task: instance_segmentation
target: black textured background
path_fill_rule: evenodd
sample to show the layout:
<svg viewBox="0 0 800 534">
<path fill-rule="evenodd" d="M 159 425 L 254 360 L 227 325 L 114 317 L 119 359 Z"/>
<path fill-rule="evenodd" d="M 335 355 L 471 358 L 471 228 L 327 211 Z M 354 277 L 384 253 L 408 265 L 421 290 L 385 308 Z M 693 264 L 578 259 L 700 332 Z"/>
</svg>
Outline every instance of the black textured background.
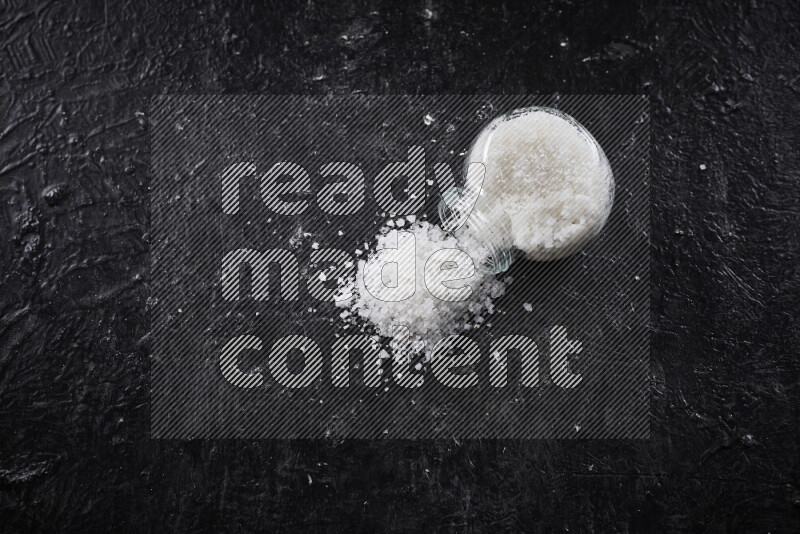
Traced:
<svg viewBox="0 0 800 534">
<path fill-rule="evenodd" d="M 304 2 L 295 6 L 276 1 L 245 7 L 215 3 L 6 1 L 0 3 L 0 171 L 2 297 L 0 301 L 0 530 L 12 532 L 104 531 L 292 531 L 531 530 L 585 532 L 795 532 L 800 530 L 798 309 L 799 187 L 800 6 L 794 2 L 695 3 L 609 2 L 591 7 L 580 2 L 504 3 Z M 148 387 L 148 96 L 164 93 L 355 93 L 650 93 L 652 100 L 652 439 L 648 441 L 473 441 L 469 442 L 263 441 L 150 441 Z"/>
</svg>

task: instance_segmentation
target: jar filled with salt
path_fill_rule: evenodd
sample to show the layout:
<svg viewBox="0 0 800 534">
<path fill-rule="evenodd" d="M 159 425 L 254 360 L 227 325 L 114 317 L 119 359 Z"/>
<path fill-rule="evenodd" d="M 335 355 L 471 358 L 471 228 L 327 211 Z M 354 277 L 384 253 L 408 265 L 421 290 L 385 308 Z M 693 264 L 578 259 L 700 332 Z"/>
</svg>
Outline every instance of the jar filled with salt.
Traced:
<svg viewBox="0 0 800 534">
<path fill-rule="evenodd" d="M 466 178 L 463 186 L 451 188 L 444 192 L 438 208 L 443 228 L 457 237 L 464 248 L 476 261 L 476 267 L 485 273 L 496 274 L 507 270 L 516 257 L 523 255 L 530 260 L 543 261 L 561 259 L 576 253 L 601 231 L 610 214 L 614 195 L 613 173 L 605 153 L 590 132 L 569 115 L 551 108 L 531 107 L 513 111 L 495 119 L 483 129 L 471 146 L 466 159 Z"/>
</svg>

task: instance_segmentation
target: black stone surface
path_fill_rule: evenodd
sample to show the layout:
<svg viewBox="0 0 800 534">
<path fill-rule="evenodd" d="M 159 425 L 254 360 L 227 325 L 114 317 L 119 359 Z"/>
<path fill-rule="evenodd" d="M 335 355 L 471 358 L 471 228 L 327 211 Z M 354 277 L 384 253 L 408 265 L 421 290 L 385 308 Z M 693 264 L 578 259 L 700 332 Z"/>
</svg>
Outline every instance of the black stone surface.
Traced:
<svg viewBox="0 0 800 534">
<path fill-rule="evenodd" d="M 401 531 L 794 532 L 800 531 L 798 303 L 800 94 L 800 7 L 794 2 L 573 3 L 413 2 L 271 2 L 255 5 L 196 2 L 58 2 L 7 0 L 0 3 L 0 277 L 0 530 L 11 532 L 178 531 Z M 650 93 L 652 100 L 652 439 L 648 441 L 532 441 L 406 442 L 332 441 L 154 441 L 149 439 L 148 239 L 148 96 L 166 93 Z"/>
</svg>

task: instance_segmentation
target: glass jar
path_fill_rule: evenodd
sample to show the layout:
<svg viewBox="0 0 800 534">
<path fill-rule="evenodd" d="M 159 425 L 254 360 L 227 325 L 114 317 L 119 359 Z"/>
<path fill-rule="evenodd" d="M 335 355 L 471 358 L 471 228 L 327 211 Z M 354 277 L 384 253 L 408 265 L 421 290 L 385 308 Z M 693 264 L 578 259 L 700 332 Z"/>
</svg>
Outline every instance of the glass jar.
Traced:
<svg viewBox="0 0 800 534">
<path fill-rule="evenodd" d="M 454 186 L 443 192 L 438 211 L 443 228 L 457 237 L 476 262 L 476 266 L 482 273 L 497 274 L 506 271 L 515 259 L 523 255 L 532 260 L 545 261 L 564 258 L 577 252 L 602 230 L 610 214 L 614 195 L 614 182 L 612 170 L 603 150 L 589 131 L 567 114 L 555 109 L 540 107 L 531 107 L 512 111 L 495 119 L 485 127 L 477 137 L 468 152 L 465 164 L 465 180 L 463 186 Z M 543 112 L 562 119 L 575 129 L 568 132 L 580 134 L 589 149 L 585 154 L 596 173 L 595 177 L 603 187 L 595 194 L 605 196 L 598 202 L 604 202 L 601 211 L 588 221 L 579 220 L 583 227 L 558 247 L 520 247 L 520 243 L 516 242 L 513 223 L 502 200 L 485 191 L 494 189 L 488 180 L 505 181 L 512 177 L 501 176 L 492 169 L 489 156 L 496 133 L 506 123 L 535 112 Z M 516 224 L 533 224 L 536 214 L 517 207 L 514 215 Z M 531 190 L 530 195 L 535 196 L 535 192 Z"/>
</svg>

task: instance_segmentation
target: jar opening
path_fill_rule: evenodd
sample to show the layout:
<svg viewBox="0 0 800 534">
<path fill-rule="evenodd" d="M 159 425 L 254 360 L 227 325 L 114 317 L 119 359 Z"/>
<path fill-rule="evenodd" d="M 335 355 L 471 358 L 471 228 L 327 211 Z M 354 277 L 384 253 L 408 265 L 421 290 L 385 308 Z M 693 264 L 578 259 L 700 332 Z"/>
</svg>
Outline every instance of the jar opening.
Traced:
<svg viewBox="0 0 800 534">
<path fill-rule="evenodd" d="M 510 221 L 488 221 L 486 215 L 474 205 L 470 205 L 468 210 L 463 198 L 463 188 L 453 187 L 444 192 L 438 206 L 438 211 L 443 228 L 457 237 L 467 250 L 465 250 L 473 259 L 478 270 L 485 274 L 496 274 L 506 271 L 517 256 L 511 240 Z"/>
</svg>

